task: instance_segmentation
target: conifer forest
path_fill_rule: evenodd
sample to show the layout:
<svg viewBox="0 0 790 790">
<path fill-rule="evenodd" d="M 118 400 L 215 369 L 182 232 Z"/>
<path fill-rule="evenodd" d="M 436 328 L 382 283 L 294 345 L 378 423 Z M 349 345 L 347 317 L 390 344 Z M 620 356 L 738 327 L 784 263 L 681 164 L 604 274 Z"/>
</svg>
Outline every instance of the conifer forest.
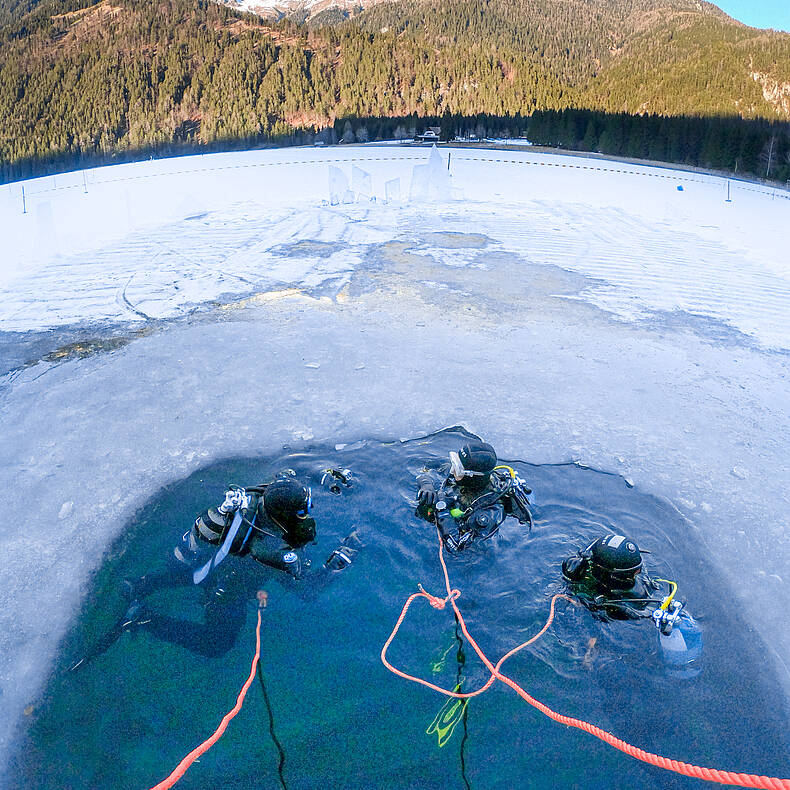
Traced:
<svg viewBox="0 0 790 790">
<path fill-rule="evenodd" d="M 0 179 L 7 181 L 64 170 L 150 157 L 274 145 L 408 139 L 430 126 L 440 127 L 442 139 L 523 137 L 539 145 L 697 166 L 784 183 L 790 179 L 790 35 L 742 26 L 710 4 L 678 0 L 584 0 L 571 4 L 550 0 L 403 0 L 342 12 L 261 17 L 204 0 L 0 0 Z"/>
</svg>

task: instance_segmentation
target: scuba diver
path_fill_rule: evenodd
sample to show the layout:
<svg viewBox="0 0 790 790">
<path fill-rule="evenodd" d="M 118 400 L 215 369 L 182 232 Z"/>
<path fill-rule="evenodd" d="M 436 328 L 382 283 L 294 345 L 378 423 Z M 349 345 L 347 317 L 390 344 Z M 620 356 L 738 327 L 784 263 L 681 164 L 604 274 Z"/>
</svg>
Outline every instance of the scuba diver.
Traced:
<svg viewBox="0 0 790 790">
<path fill-rule="evenodd" d="M 574 596 L 600 620 L 651 619 L 658 630 L 660 645 L 665 662 L 679 674 L 690 677 L 699 673 L 699 667 L 693 663 L 702 653 L 702 633 L 696 622 L 685 609 L 685 603 L 675 599 L 677 584 L 673 581 L 650 577 L 643 568 L 642 553 L 634 541 L 623 535 L 608 535 L 596 539 L 574 556 L 565 559 L 562 564 L 562 574 Z M 669 586 L 668 595 L 661 594 L 662 584 Z"/>
<path fill-rule="evenodd" d="M 165 641 L 181 645 L 196 653 L 210 657 L 223 656 L 233 645 L 246 619 L 250 585 L 258 582 L 237 563 L 222 564 L 230 554 L 237 557 L 250 556 L 263 565 L 280 571 L 298 582 L 297 590 L 304 597 L 316 595 L 336 572 L 349 566 L 361 543 L 354 530 L 317 568 L 301 553 L 316 537 L 315 521 L 310 514 L 312 503 L 311 489 L 298 481 L 291 469 L 277 475 L 271 483 L 243 488 L 231 485 L 222 503 L 203 512 L 175 547 L 165 570 L 124 582 L 126 600 L 130 602 L 126 614 L 88 655 L 70 668 L 75 669 L 105 650 L 126 630 L 144 630 Z M 157 591 L 199 585 L 205 598 L 203 622 L 197 623 L 152 612 L 145 599 Z"/>
<path fill-rule="evenodd" d="M 622 535 L 609 535 L 595 540 L 587 548 L 564 560 L 562 564 L 562 574 L 581 603 L 601 619 L 635 619 L 651 615 L 645 610 L 658 599 L 653 597 L 660 589 L 660 585 L 643 572 L 641 552 L 633 541 Z"/>
<path fill-rule="evenodd" d="M 324 573 L 330 570 L 341 570 L 350 565 L 356 550 L 345 543 L 331 553 L 324 564 L 317 569 L 313 569 L 301 559 L 297 551 L 314 541 L 316 536 L 315 520 L 310 516 L 312 505 L 311 489 L 297 481 L 294 473 L 289 470 L 278 475 L 272 483 L 244 488 L 233 486 L 226 492 L 224 502 L 216 508 L 211 508 L 200 515 L 174 551 L 176 559 L 192 570 L 192 581 L 198 585 L 230 554 L 241 556 L 249 554 L 259 563 L 285 572 L 297 579 Z M 207 563 L 198 566 L 200 553 L 198 540 L 220 547 Z"/>
<path fill-rule="evenodd" d="M 458 552 L 478 541 L 484 541 L 496 534 L 506 517 L 513 516 L 522 524 L 532 525 L 532 518 L 527 497 L 531 490 L 510 466 L 497 464 L 497 457 L 493 447 L 486 442 L 471 440 L 457 452 L 450 452 L 449 465 L 445 464 L 438 469 L 424 470 L 418 477 L 417 516 L 438 525 L 445 546 L 452 552 Z"/>
<path fill-rule="evenodd" d="M 341 570 L 351 564 L 356 549 L 349 545 L 354 539 L 353 533 L 345 539 L 344 543 L 332 552 L 322 566 L 315 569 L 297 553 L 316 538 L 316 523 L 310 513 L 312 506 L 312 489 L 299 482 L 291 469 L 278 474 L 271 483 L 248 487 L 231 486 L 226 492 L 223 503 L 202 513 L 174 549 L 173 556 L 178 563 L 169 577 L 176 576 L 185 583 L 198 585 L 205 581 L 228 556 L 250 556 L 263 565 L 283 571 L 296 579 L 323 575 L 328 571 Z M 136 593 L 149 594 L 156 586 L 156 577 L 143 576 L 133 587 Z M 205 543 L 218 547 L 215 552 L 208 552 Z"/>
</svg>

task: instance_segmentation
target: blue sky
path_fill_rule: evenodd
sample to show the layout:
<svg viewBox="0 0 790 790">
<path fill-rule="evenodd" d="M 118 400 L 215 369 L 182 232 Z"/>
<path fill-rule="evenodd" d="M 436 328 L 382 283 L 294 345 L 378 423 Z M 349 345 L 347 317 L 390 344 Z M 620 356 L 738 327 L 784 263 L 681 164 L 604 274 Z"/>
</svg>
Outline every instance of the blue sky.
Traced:
<svg viewBox="0 0 790 790">
<path fill-rule="evenodd" d="M 767 28 L 771 27 L 780 30 L 790 32 L 790 0 L 711 0 L 725 12 L 736 19 L 746 24 L 756 27 Z"/>
</svg>

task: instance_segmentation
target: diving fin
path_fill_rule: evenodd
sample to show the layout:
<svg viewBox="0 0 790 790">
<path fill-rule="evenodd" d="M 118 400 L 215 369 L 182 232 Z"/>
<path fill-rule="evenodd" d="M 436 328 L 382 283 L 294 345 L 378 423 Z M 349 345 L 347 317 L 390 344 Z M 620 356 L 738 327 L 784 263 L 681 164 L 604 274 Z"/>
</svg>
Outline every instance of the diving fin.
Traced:
<svg viewBox="0 0 790 790">
<path fill-rule="evenodd" d="M 134 600 L 125 613 L 91 648 L 84 656 L 68 668 L 69 672 L 76 671 L 106 652 L 120 637 L 126 631 L 138 626 L 143 625 L 150 621 L 145 604 Z"/>
<path fill-rule="evenodd" d="M 443 747 L 450 739 L 458 723 L 462 720 L 468 704 L 469 699 L 459 699 L 450 697 L 447 700 L 439 711 L 434 719 L 426 730 L 426 734 L 436 734 L 439 748 Z M 458 683 L 454 690 L 457 694 L 462 689 L 462 683 Z"/>
</svg>

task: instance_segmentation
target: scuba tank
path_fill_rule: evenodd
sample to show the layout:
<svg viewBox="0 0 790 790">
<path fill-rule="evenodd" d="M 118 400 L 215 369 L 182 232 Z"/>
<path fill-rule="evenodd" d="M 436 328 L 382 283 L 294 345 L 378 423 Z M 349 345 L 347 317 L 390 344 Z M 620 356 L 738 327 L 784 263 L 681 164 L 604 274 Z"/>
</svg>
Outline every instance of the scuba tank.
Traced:
<svg viewBox="0 0 790 790">
<path fill-rule="evenodd" d="M 671 594 L 665 598 L 661 606 L 653 612 L 652 618 L 658 630 L 659 646 L 663 661 L 671 675 L 682 678 L 696 677 L 701 672 L 700 659 L 703 647 L 703 641 L 701 628 L 690 614 L 684 611 L 682 603 L 673 599 L 677 589 L 677 583 L 662 579 L 656 580 L 669 583 L 672 588 Z"/>
<path fill-rule="evenodd" d="M 703 648 L 703 640 L 701 628 L 691 615 L 681 611 L 676 622 L 668 634 L 659 629 L 659 646 L 663 660 L 670 674 L 682 678 L 692 678 L 697 676 L 701 670 L 700 660 Z"/>
</svg>

